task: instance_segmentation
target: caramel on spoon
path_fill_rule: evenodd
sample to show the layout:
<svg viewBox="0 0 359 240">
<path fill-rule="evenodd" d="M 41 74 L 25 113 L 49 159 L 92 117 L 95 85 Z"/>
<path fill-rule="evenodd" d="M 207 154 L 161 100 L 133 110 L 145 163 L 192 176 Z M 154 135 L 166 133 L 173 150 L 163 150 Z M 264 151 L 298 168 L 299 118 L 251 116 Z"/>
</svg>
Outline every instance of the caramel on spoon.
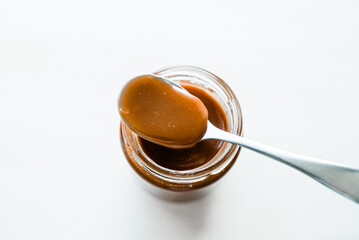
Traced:
<svg viewBox="0 0 359 240">
<path fill-rule="evenodd" d="M 207 110 L 203 103 L 196 97 L 190 94 L 186 90 L 177 87 L 169 82 L 155 75 L 143 75 L 133 79 L 126 84 L 121 93 L 118 102 L 120 115 L 125 123 L 134 131 L 143 138 L 147 140 L 163 146 L 176 149 L 193 147 L 197 142 L 201 140 L 205 133 L 207 128 L 208 114 Z"/>
</svg>

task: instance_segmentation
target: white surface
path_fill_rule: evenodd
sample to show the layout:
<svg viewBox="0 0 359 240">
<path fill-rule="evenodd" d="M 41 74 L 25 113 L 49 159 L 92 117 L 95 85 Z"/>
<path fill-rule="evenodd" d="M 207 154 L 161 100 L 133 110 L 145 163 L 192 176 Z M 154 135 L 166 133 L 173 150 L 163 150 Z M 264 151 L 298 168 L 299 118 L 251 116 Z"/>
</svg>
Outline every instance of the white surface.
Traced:
<svg viewBox="0 0 359 240">
<path fill-rule="evenodd" d="M 359 206 L 331 191 L 295 170 L 257 154 L 244 150 L 233 168 L 217 185 L 212 194 L 196 202 L 184 203 L 167 202 L 154 197 L 138 186 L 137 179 L 121 152 L 118 134 L 119 118 L 116 107 L 116 98 L 125 81 L 137 75 L 150 72 L 169 65 L 187 64 L 202 67 L 222 77 L 234 90 L 241 102 L 244 114 L 246 137 L 288 150 L 342 163 L 359 166 L 358 136 L 359 132 L 359 1 L 139 1 L 91 1 L 1 0 L 0 5 L 0 240 L 29 239 L 107 239 L 258 239 L 359 240 Z"/>
</svg>

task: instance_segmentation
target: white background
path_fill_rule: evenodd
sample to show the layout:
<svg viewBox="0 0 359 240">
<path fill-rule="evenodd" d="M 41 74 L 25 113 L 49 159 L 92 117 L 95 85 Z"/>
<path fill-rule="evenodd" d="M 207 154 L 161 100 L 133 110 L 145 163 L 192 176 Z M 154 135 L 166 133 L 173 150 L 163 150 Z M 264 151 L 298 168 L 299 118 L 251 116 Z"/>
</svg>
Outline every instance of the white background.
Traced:
<svg viewBox="0 0 359 240">
<path fill-rule="evenodd" d="M 0 240 L 71 239 L 156 239 L 234 239 L 359 240 L 359 205 L 340 196 L 295 170 L 248 150 L 243 150 L 236 164 L 209 195 L 195 202 L 180 203 L 164 201 L 151 195 L 139 186 L 137 177 L 126 161 L 120 148 L 118 129 L 120 120 L 116 107 L 116 98 L 123 84 L 134 76 L 151 72 L 170 65 L 186 64 L 204 68 L 222 77 L 232 88 L 237 95 L 243 108 L 245 134 L 248 138 L 288 150 L 359 167 L 359 43 L 359 1 L 277 1 L 237 1 L 233 0 L 211 1 L 132 1 L 110 0 L 83 1 L 77 0 L 50 1 L 44 0 L 0 0 Z"/>
</svg>

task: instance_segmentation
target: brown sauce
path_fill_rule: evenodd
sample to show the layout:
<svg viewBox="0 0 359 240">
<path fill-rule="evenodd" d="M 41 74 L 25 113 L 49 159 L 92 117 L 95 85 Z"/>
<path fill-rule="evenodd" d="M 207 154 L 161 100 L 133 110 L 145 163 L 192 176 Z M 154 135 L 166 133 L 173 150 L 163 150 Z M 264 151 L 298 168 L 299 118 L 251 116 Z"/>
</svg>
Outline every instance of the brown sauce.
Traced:
<svg viewBox="0 0 359 240">
<path fill-rule="evenodd" d="M 140 138 L 140 143 L 144 152 L 155 162 L 163 167 L 176 170 L 187 170 L 199 167 L 211 160 L 220 150 L 223 143 L 221 141 L 213 140 L 206 140 L 198 142 L 194 147 L 187 149 L 174 149 L 168 148 L 155 144 L 144 139 Z M 226 115 L 218 102 L 204 90 L 193 85 L 181 85 L 190 93 L 200 99 L 208 110 L 208 118 L 211 123 L 222 130 L 228 130 Z"/>
<path fill-rule="evenodd" d="M 173 148 L 180 149 L 193 147 L 197 142 L 201 140 L 207 129 L 208 113 L 206 106 L 196 97 L 180 88 L 175 87 L 168 83 L 153 75 L 144 75 L 135 78 L 126 84 L 121 93 L 118 104 L 121 117 L 124 122 L 134 131 L 143 138 L 150 141 L 163 146 Z M 210 102 L 206 97 L 205 101 Z"/>
</svg>

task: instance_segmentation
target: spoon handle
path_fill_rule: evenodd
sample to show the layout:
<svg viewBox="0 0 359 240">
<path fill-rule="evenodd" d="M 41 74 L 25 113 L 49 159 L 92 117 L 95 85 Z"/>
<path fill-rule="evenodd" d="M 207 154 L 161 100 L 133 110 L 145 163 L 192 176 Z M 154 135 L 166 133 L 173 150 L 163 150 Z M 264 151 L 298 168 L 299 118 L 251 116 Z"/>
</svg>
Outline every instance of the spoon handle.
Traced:
<svg viewBox="0 0 359 240">
<path fill-rule="evenodd" d="M 310 157 L 288 152 L 247 139 L 221 130 L 213 126 L 208 126 L 207 132 L 204 138 L 209 139 L 217 139 L 236 144 L 284 163 L 302 172 L 316 180 L 331 189 L 359 204 L 359 169 L 352 168 L 316 158 Z"/>
</svg>

